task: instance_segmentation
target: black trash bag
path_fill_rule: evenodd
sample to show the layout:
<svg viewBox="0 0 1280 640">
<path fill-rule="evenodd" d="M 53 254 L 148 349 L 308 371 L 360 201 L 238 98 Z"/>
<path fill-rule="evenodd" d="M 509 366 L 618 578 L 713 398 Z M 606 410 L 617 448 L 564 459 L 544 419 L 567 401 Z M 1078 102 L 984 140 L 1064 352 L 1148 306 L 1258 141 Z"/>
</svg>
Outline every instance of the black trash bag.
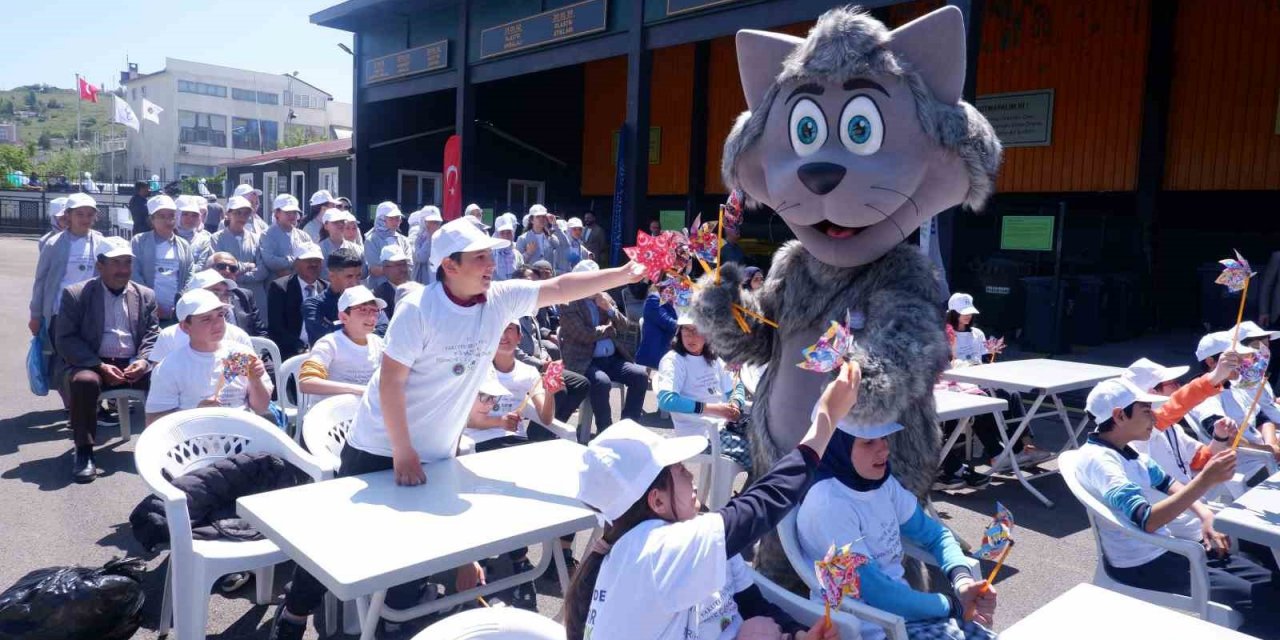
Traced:
<svg viewBox="0 0 1280 640">
<path fill-rule="evenodd" d="M 73 567 L 57 567 L 39 570 L 29 573 L 0 595 L 0 640 L 124 640 L 134 635 L 142 621 L 142 610 L 145 598 L 141 579 L 146 565 L 137 558 L 112 559 L 101 568 Z"/>
</svg>

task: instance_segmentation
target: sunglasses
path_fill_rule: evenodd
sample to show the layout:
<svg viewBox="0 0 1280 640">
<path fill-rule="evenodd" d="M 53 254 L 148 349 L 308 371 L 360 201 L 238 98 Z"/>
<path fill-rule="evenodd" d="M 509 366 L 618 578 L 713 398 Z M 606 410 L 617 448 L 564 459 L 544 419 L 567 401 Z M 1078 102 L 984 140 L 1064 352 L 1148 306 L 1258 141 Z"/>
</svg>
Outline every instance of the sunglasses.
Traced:
<svg viewBox="0 0 1280 640">
<path fill-rule="evenodd" d="M 478 401 L 483 404 L 490 404 L 495 403 L 498 398 L 496 396 L 483 393 L 478 393 Z"/>
<path fill-rule="evenodd" d="M 220 271 L 226 271 L 232 273 L 237 273 L 239 270 L 239 266 L 236 264 L 230 264 L 222 263 L 213 265 L 213 269 Z"/>
</svg>

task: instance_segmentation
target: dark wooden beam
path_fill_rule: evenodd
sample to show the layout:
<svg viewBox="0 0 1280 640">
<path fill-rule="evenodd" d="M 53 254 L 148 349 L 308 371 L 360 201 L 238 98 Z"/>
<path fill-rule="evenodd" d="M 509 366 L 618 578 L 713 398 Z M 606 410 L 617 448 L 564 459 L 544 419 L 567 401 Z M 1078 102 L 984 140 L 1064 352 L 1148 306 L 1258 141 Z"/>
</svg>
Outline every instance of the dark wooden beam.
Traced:
<svg viewBox="0 0 1280 640">
<path fill-rule="evenodd" d="M 352 175 L 351 179 L 352 191 L 349 195 L 355 214 L 359 217 L 365 216 L 361 198 L 370 193 L 368 185 L 370 157 L 369 152 L 368 104 L 363 85 L 362 42 L 362 35 L 355 33 L 353 39 L 353 60 L 355 60 L 353 78 L 353 119 L 352 144 L 353 156 L 351 166 Z"/>
<path fill-rule="evenodd" d="M 1140 223 L 1145 271 L 1144 279 L 1149 291 L 1154 284 L 1154 230 L 1157 219 L 1157 198 L 1162 188 L 1166 165 L 1166 147 L 1172 78 L 1174 71 L 1174 40 L 1178 0 L 1151 3 L 1149 19 L 1149 47 L 1144 85 L 1136 187 L 1136 212 Z M 1162 326 L 1160 305 L 1153 305 L 1151 318 L 1157 326 Z M 1162 299 L 1158 293 L 1149 300 Z"/>
<path fill-rule="evenodd" d="M 645 32 L 643 26 L 643 2 L 636 1 L 631 6 L 631 25 L 628 36 L 627 83 L 626 117 L 619 137 L 625 137 L 623 200 L 623 227 L 622 244 L 628 246 L 635 237 L 640 215 L 647 203 L 647 190 L 649 143 L 652 53 L 645 45 Z M 612 251 L 616 262 L 619 251 Z"/>
<path fill-rule="evenodd" d="M 469 38 L 469 2 L 461 1 L 458 5 L 458 24 L 456 48 L 458 57 L 456 62 L 455 117 L 455 131 L 460 137 L 460 164 L 459 168 L 461 192 L 464 205 L 480 196 L 470 188 L 475 184 L 473 171 L 477 165 L 475 155 L 476 141 L 474 88 L 470 78 L 471 69 L 467 62 Z"/>
<path fill-rule="evenodd" d="M 966 37 L 966 67 L 965 79 L 962 95 L 963 99 L 971 104 L 975 102 L 979 58 L 981 46 L 981 31 L 982 17 L 985 0 L 948 0 L 947 4 L 959 8 L 963 15 Z M 952 259 L 957 215 L 974 215 L 961 207 L 955 207 L 937 216 L 937 233 L 942 265 L 949 284 L 952 279 L 953 265 Z"/>
<path fill-rule="evenodd" d="M 689 160 L 686 213 L 686 226 L 689 222 L 689 216 L 697 216 L 700 199 L 704 194 L 707 157 L 707 121 L 709 60 L 710 42 L 703 40 L 694 45 L 693 77 Z"/>
</svg>

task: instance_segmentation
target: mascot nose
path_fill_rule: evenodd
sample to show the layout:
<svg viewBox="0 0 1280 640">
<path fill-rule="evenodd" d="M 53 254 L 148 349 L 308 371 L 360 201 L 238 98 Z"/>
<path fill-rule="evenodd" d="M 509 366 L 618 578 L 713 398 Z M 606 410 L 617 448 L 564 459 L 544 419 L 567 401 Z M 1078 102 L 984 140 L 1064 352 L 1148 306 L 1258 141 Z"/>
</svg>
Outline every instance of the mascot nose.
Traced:
<svg viewBox="0 0 1280 640">
<path fill-rule="evenodd" d="M 827 162 L 817 162 L 802 165 L 797 171 L 800 181 L 812 192 L 818 195 L 824 195 L 836 188 L 846 174 L 847 170 L 844 166 Z"/>
</svg>

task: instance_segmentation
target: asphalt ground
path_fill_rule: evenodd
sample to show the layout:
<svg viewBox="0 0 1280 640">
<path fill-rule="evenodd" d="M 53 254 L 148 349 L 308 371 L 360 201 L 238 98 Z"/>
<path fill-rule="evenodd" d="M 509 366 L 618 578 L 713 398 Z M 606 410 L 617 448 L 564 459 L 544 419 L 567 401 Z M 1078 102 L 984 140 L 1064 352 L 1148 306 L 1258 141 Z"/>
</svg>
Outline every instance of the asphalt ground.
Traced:
<svg viewBox="0 0 1280 640">
<path fill-rule="evenodd" d="M 37 253 L 34 237 L 0 236 L 0 299 L 9 303 L 0 306 L 0 349 L 11 356 L 0 359 L 0 589 L 6 589 L 30 571 L 53 566 L 77 565 L 98 566 L 112 558 L 127 555 L 146 559 L 144 625 L 134 637 L 155 639 L 168 553 L 146 554 L 135 540 L 128 522 L 129 512 L 149 493 L 133 468 L 133 442 L 122 442 L 112 430 L 101 429 L 97 460 L 104 473 L 92 484 L 78 485 L 71 482 L 72 453 L 71 434 L 57 394 L 35 398 L 26 387 L 25 356 L 30 336 L 26 328 L 27 306 Z M 1060 477 L 1052 476 L 1034 482 L 1057 506 L 1049 510 L 1012 480 L 998 481 L 984 490 L 934 494 L 934 501 L 944 523 L 976 546 L 999 500 L 1015 515 L 1017 544 L 996 582 L 999 598 L 996 627 L 1002 630 L 1077 583 L 1088 581 L 1095 567 L 1095 549 L 1083 509 L 1074 501 Z M 208 637 L 223 640 L 264 637 L 275 607 L 252 604 L 253 583 L 232 594 L 215 593 L 209 603 Z M 1060 445 L 1064 434 L 1060 425 L 1040 419 L 1034 426 L 1040 446 Z M 558 614 L 562 603 L 556 595 L 539 595 L 538 610 L 549 617 Z M 380 638 L 409 638 L 424 625 L 419 621 Z M 276 591 L 288 580 L 288 566 L 277 571 Z M 578 535 L 576 555 L 581 557 L 586 534 Z M 649 412 L 657 411 L 652 393 L 646 403 Z M 307 638 L 319 638 L 314 627 L 308 627 Z"/>
</svg>

